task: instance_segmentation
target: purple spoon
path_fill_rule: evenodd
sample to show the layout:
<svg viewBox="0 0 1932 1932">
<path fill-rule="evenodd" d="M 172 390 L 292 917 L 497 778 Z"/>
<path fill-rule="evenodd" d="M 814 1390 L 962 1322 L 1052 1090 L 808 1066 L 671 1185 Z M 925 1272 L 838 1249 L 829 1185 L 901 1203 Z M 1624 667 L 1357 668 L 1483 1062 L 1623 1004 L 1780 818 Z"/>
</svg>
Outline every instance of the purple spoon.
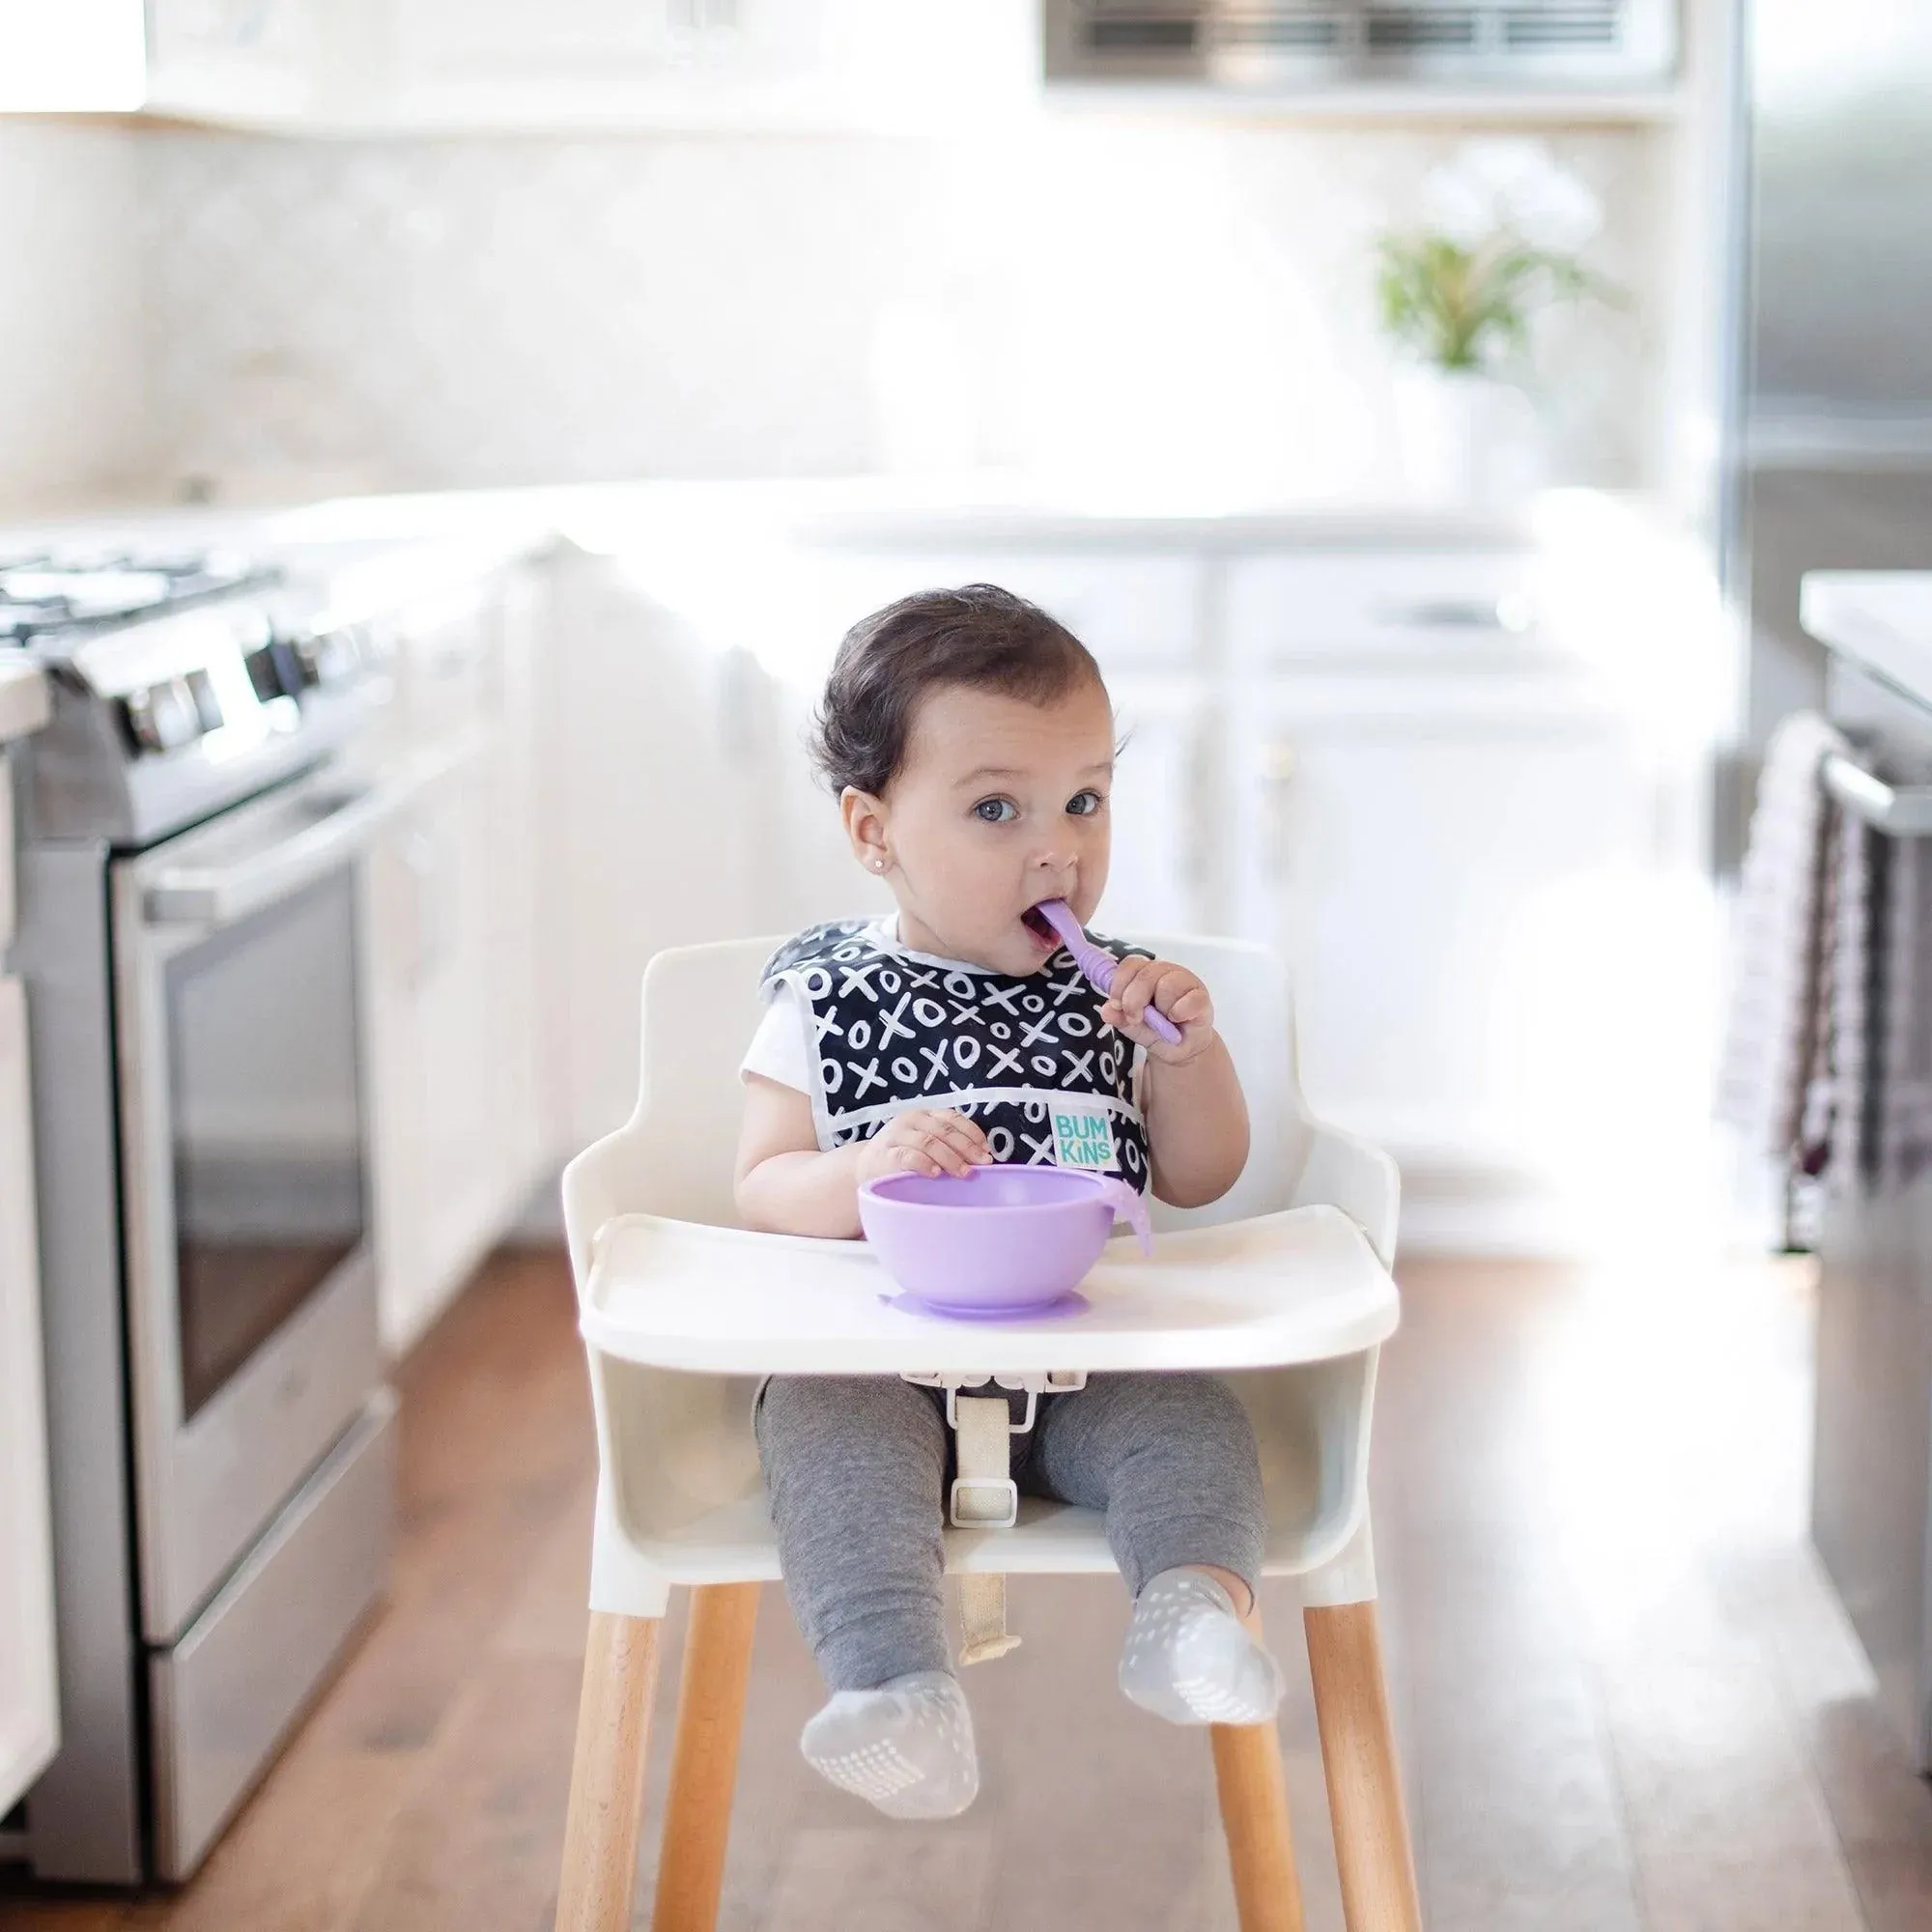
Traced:
<svg viewBox="0 0 1932 1932">
<path fill-rule="evenodd" d="M 1082 974 L 1104 995 L 1109 994 L 1119 962 L 1110 954 L 1091 943 L 1065 901 L 1057 899 L 1043 900 L 1031 909 L 1050 925 L 1070 953 Z M 1180 1043 L 1181 1034 L 1167 1017 L 1151 1005 L 1144 1009 L 1143 1018 L 1152 1031 L 1169 1043 Z"/>
</svg>

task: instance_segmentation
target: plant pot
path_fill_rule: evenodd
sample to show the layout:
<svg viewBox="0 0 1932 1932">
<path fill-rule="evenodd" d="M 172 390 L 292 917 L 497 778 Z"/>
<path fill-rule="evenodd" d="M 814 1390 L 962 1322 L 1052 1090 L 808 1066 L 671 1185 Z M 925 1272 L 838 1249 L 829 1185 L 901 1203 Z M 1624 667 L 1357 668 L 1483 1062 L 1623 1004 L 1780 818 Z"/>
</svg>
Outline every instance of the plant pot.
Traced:
<svg viewBox="0 0 1932 1932">
<path fill-rule="evenodd" d="M 1395 376 L 1394 404 L 1398 446 L 1408 494 L 1420 502 L 1442 507 L 1502 508 L 1520 500 L 1541 485 L 1542 452 L 1539 425 L 1528 398 L 1516 385 L 1481 372 L 1431 367 L 1405 367 Z"/>
</svg>

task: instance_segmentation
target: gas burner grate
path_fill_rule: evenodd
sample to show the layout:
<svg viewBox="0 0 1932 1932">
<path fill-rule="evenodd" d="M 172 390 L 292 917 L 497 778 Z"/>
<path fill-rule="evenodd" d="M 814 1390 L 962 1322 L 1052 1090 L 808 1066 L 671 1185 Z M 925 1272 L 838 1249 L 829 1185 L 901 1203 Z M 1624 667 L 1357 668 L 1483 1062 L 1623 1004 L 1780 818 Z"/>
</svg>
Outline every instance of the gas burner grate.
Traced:
<svg viewBox="0 0 1932 1932">
<path fill-rule="evenodd" d="M 44 549 L 0 554 L 0 639 L 16 644 L 54 633 L 87 633 L 168 613 L 202 601 L 275 582 L 279 573 L 238 552 L 150 552 L 137 549 Z"/>
</svg>

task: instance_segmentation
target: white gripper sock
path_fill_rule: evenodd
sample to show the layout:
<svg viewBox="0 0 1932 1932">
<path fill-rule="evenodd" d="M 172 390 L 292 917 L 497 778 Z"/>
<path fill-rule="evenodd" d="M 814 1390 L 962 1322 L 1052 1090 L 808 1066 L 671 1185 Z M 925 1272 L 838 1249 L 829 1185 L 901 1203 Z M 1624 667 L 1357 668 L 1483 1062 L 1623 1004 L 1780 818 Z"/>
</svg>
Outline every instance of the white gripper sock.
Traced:
<svg viewBox="0 0 1932 1932">
<path fill-rule="evenodd" d="M 1282 1678 L 1274 1659 L 1239 1620 L 1227 1589 L 1199 1571 L 1179 1567 L 1151 1577 L 1138 1597 L 1119 1670 L 1120 1688 L 1132 1702 L 1171 1722 L 1186 1725 L 1261 1723 L 1271 1718 L 1282 1695 Z"/>
<path fill-rule="evenodd" d="M 979 1773 L 970 1710 L 956 1678 L 945 1671 L 920 1671 L 896 1678 L 874 1690 L 839 1691 L 805 1725 L 800 1747 L 809 1765 L 835 1785 L 867 1801 L 887 1815 L 898 1819 L 947 1819 L 964 1810 L 978 1794 Z"/>
</svg>

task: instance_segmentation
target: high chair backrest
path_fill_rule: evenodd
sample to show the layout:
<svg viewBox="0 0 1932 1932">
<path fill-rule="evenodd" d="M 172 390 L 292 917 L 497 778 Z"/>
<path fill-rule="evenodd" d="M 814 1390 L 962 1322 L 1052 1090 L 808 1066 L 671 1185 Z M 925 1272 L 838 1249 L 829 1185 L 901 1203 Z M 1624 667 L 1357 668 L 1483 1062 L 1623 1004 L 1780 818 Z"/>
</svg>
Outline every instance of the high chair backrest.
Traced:
<svg viewBox="0 0 1932 1932">
<path fill-rule="evenodd" d="M 757 988 L 761 967 L 781 941 L 760 938 L 666 950 L 650 960 L 643 980 L 639 1095 L 633 1116 L 604 1160 L 578 1165 L 566 1179 L 566 1220 L 580 1265 L 594 1229 L 616 1212 L 644 1212 L 721 1225 L 736 1223 L 732 1181 L 742 1105 L 738 1066 L 760 1012 Z M 1240 1071 L 1251 1118 L 1251 1154 L 1241 1178 L 1229 1194 L 1208 1208 L 1183 1211 L 1155 1205 L 1155 1226 L 1176 1227 L 1240 1219 L 1287 1207 L 1307 1154 L 1311 1128 L 1297 1085 L 1290 982 L 1280 959 L 1265 948 L 1234 939 L 1151 936 L 1143 944 L 1200 974 L 1213 993 L 1217 1022 Z"/>
</svg>

